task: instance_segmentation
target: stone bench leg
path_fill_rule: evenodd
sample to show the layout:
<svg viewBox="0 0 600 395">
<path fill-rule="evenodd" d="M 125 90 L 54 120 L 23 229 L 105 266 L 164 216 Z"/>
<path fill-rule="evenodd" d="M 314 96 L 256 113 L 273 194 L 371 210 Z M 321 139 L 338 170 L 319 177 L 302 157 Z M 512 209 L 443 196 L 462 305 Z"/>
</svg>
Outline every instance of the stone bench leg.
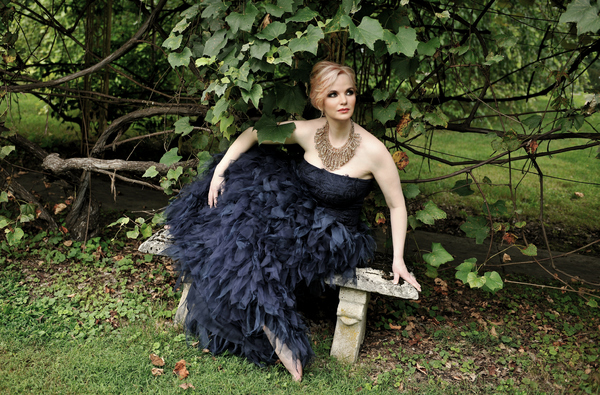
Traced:
<svg viewBox="0 0 600 395">
<path fill-rule="evenodd" d="M 183 288 L 181 297 L 175 316 L 173 320 L 176 325 L 180 324 L 184 324 L 187 313 L 187 298 L 191 285 L 190 281 L 183 283 Z"/>
<path fill-rule="evenodd" d="M 360 348 L 365 336 L 367 308 L 370 298 L 370 293 L 365 291 L 344 287 L 340 287 L 339 298 L 340 299 L 337 311 L 337 320 L 331 352 L 331 355 L 346 362 L 353 363 L 357 361 Z"/>
</svg>

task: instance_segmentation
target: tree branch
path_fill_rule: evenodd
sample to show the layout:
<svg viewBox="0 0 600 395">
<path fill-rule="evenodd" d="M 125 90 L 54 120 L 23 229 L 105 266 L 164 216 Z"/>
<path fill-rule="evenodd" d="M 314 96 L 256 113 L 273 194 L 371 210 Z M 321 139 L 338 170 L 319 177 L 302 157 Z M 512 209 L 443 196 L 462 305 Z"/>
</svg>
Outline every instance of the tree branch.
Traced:
<svg viewBox="0 0 600 395">
<path fill-rule="evenodd" d="M 168 0 L 160 0 L 150 16 L 135 34 L 122 46 L 110 55 L 91 67 L 55 80 L 35 83 L 27 85 L 13 85 L 2 88 L 7 92 L 24 92 L 36 89 L 52 87 L 56 86 L 81 77 L 95 72 L 101 69 L 130 51 L 137 43 L 152 25 L 167 1 Z"/>
<path fill-rule="evenodd" d="M 55 173 L 61 173 L 65 171 L 72 170 L 106 171 L 106 170 L 119 171 L 144 172 L 152 166 L 155 166 L 157 171 L 162 174 L 166 174 L 171 169 L 181 166 L 185 168 L 196 166 L 199 160 L 191 160 L 184 162 L 180 162 L 170 165 L 166 165 L 161 163 L 150 161 L 129 161 L 116 159 L 112 160 L 106 160 L 94 158 L 79 158 L 61 159 L 56 152 L 47 156 L 43 162 L 43 167 Z"/>
</svg>

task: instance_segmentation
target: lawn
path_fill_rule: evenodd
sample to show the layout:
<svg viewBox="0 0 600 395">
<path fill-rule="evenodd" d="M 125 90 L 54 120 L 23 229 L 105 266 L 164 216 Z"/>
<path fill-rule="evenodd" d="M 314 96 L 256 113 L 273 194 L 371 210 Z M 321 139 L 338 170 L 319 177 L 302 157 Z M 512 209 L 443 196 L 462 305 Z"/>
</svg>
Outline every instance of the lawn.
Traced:
<svg viewBox="0 0 600 395">
<path fill-rule="evenodd" d="M 235 356 L 214 356 L 191 346 L 195 339 L 189 339 L 170 321 L 180 294 L 172 289 L 175 278 L 167 259 L 137 253 L 138 242 L 108 233 L 85 244 L 71 241 L 67 236 L 44 232 L 34 236 L 28 236 L 16 247 L 9 247 L 3 238 L 0 243 L 0 392 L 4 394 L 77 394 L 182 393 L 181 385 L 193 385 L 187 390 L 205 394 L 352 394 L 356 393 L 491 394 L 545 394 L 598 393 L 600 389 L 600 309 L 588 307 L 582 297 L 559 289 L 527 287 L 510 284 L 494 295 L 466 287 L 452 277 L 451 271 L 443 271 L 435 281 L 424 276 L 419 266 L 416 270 L 424 289 L 420 301 L 412 302 L 374 296 L 370 305 L 366 339 L 357 365 L 344 365 L 329 356 L 336 312 L 324 306 L 335 302 L 336 294 L 305 311 L 317 357 L 306 370 L 303 383 L 296 384 L 281 365 L 261 369 Z M 189 375 L 181 380 L 172 371 L 180 360 L 185 360 Z M 154 366 L 149 358 L 152 353 L 164 358 L 165 366 Z M 163 369 L 163 375 L 153 376 L 153 369 Z"/>
</svg>

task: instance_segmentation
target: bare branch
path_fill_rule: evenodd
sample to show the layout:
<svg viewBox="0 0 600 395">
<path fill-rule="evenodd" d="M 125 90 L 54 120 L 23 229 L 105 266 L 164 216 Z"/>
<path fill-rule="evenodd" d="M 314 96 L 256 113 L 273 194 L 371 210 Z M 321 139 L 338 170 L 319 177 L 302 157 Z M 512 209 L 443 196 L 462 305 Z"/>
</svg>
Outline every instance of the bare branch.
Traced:
<svg viewBox="0 0 600 395">
<path fill-rule="evenodd" d="M 184 162 L 180 162 L 170 165 L 166 165 L 161 163 L 150 161 L 129 161 L 116 159 L 112 160 L 105 160 L 94 158 L 79 158 L 61 159 L 57 153 L 49 154 L 44 160 L 43 167 L 55 173 L 59 173 L 70 170 L 80 170 L 99 171 L 104 170 L 140 172 L 144 172 L 153 165 L 159 173 L 166 174 L 171 169 L 181 166 L 185 168 L 197 166 L 198 160 L 191 160 Z"/>
</svg>

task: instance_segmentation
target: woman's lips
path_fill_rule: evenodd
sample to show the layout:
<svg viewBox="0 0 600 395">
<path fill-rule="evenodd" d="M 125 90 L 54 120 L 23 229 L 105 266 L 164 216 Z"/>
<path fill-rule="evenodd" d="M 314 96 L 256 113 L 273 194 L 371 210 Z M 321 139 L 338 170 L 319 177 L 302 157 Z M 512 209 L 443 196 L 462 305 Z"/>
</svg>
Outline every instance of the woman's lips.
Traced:
<svg viewBox="0 0 600 395">
<path fill-rule="evenodd" d="M 343 108 L 339 110 L 338 111 L 338 112 L 342 113 L 346 113 L 350 110 L 347 108 Z"/>
</svg>

